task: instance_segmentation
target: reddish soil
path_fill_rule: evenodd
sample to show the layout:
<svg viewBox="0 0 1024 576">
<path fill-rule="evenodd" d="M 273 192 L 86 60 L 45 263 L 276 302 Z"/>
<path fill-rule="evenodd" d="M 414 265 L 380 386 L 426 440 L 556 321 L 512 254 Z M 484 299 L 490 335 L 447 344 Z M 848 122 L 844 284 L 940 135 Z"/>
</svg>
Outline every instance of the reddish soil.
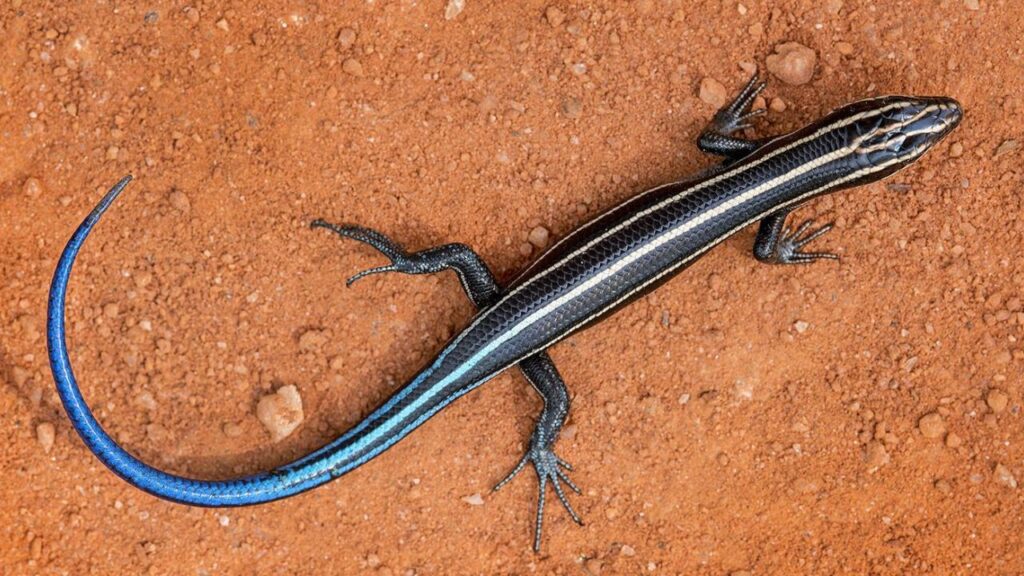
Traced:
<svg viewBox="0 0 1024 576">
<path fill-rule="evenodd" d="M 255 11 L 212 4 L 12 1 L 0 8 L 0 516 L 0 571 L 4 574 L 713 574 L 1017 574 L 1024 567 L 1024 420 L 1022 152 L 1013 144 L 1024 139 L 1024 12 L 1011 0 L 682 1 L 511 3 L 467 0 L 463 12 L 446 21 L 444 2 L 262 2 Z M 544 225 L 554 241 L 610 204 L 713 163 L 693 143 L 715 109 L 697 98 L 702 79 L 714 77 L 731 92 L 780 44 L 793 40 L 816 51 L 812 81 L 796 87 L 771 78 L 765 101 L 779 99 L 753 132 L 759 137 L 791 130 L 848 101 L 889 92 L 956 96 L 967 110 L 960 129 L 923 160 L 890 180 L 815 202 L 798 214 L 836 220 L 836 229 L 815 245 L 838 250 L 843 261 L 803 267 L 765 267 L 750 257 L 753 229 L 744 230 L 660 290 L 551 351 L 575 397 L 569 426 L 557 446 L 585 493 L 572 499 L 587 523 L 580 529 L 550 502 L 543 554 L 530 551 L 536 487 L 531 472 L 496 495 L 488 491 L 524 450 L 540 402 L 518 372 L 510 371 L 451 406 L 393 449 L 344 478 L 297 497 L 263 506 L 226 510 L 191 508 L 154 499 L 115 477 L 84 447 L 62 412 L 47 365 L 44 333 L 47 286 L 61 246 L 106 188 L 127 172 L 137 179 L 92 236 L 79 260 L 69 300 L 70 347 L 82 388 L 104 425 L 132 452 L 163 469 L 203 478 L 224 478 L 281 465 L 338 435 L 415 373 L 474 314 L 454 276 L 378 276 L 346 289 L 342 279 L 382 260 L 370 250 L 307 227 L 314 217 L 375 227 L 415 249 L 457 240 L 475 247 L 505 282 L 537 256 L 524 247 L 531 229 Z M 306 421 L 276 444 L 256 417 L 257 400 L 285 384 L 300 392 Z"/>
</svg>

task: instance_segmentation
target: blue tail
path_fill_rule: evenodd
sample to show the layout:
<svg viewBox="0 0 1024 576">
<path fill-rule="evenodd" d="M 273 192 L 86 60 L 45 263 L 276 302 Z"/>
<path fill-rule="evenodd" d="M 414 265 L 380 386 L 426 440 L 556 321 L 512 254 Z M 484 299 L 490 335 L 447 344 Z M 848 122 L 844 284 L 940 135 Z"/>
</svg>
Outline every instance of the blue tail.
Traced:
<svg viewBox="0 0 1024 576">
<path fill-rule="evenodd" d="M 52 280 L 48 304 L 47 337 L 51 369 L 63 404 L 71 422 L 87 446 L 111 470 L 129 483 L 158 497 L 181 503 L 200 506 L 239 506 L 263 503 L 301 493 L 338 477 L 380 454 L 454 399 L 451 395 L 438 397 L 431 390 L 440 391 L 444 386 L 431 387 L 427 381 L 442 357 L 351 430 L 313 453 L 273 471 L 239 479 L 223 481 L 204 481 L 185 478 L 157 470 L 129 454 L 104 431 L 86 404 L 73 373 L 65 341 L 65 314 L 66 292 L 73 265 L 82 245 L 97 222 L 131 180 L 127 175 L 110 190 L 76 230 L 63 251 Z M 410 411 L 410 404 L 415 404 L 417 409 Z"/>
</svg>

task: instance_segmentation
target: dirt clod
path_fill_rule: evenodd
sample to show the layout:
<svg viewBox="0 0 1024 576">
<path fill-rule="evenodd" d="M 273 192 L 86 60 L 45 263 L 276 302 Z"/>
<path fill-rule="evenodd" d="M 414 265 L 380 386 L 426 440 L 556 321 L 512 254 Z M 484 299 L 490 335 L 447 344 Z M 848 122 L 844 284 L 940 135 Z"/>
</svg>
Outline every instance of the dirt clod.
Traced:
<svg viewBox="0 0 1024 576">
<path fill-rule="evenodd" d="M 44 452 L 49 453 L 54 444 L 55 438 L 55 428 L 53 424 L 48 422 L 41 422 L 36 428 L 37 439 Z"/>
<path fill-rule="evenodd" d="M 933 439 L 942 437 L 946 432 L 947 428 L 943 418 L 938 412 L 931 412 L 921 417 L 918 422 L 918 427 L 922 435 L 927 438 Z"/>
<path fill-rule="evenodd" d="M 264 396 L 259 400 L 256 411 L 257 417 L 270 434 L 273 441 L 279 441 L 290 435 L 304 420 L 301 398 L 297 388 L 293 385 L 289 385 L 279 388 L 275 393 Z"/>
<path fill-rule="evenodd" d="M 724 85 L 716 79 L 709 77 L 705 77 L 700 84 L 698 97 L 704 102 L 715 108 L 719 108 L 727 102 L 728 97 L 728 93 Z"/>
<path fill-rule="evenodd" d="M 766 58 L 766 67 L 770 73 L 783 82 L 792 85 L 802 85 L 810 81 L 813 77 L 817 60 L 817 56 L 814 50 L 796 42 L 788 42 L 776 46 L 775 53 Z"/>
</svg>

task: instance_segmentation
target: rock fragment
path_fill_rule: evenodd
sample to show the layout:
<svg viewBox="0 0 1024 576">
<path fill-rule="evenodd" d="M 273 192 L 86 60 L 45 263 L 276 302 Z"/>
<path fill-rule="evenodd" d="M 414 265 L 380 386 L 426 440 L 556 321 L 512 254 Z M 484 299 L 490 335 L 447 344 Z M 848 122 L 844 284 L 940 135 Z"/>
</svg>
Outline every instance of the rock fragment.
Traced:
<svg viewBox="0 0 1024 576">
<path fill-rule="evenodd" d="M 342 67 L 344 72 L 352 76 L 360 77 L 364 75 L 362 64 L 357 59 L 349 58 L 343 62 Z"/>
<path fill-rule="evenodd" d="M 449 0 L 445 9 L 444 18 L 447 20 L 453 20 L 465 9 L 465 0 Z"/>
<path fill-rule="evenodd" d="M 42 187 L 40 180 L 34 177 L 28 177 L 23 184 L 23 193 L 30 198 L 36 198 L 41 195 Z"/>
<path fill-rule="evenodd" d="M 183 213 L 188 213 L 190 209 L 190 201 L 187 195 L 183 192 L 179 190 L 172 190 L 168 197 L 171 206 Z"/>
<path fill-rule="evenodd" d="M 795 85 L 805 84 L 812 79 L 817 59 L 815 51 L 797 42 L 788 42 L 776 46 L 775 53 L 766 58 L 766 67 L 770 73 L 786 84 Z"/>
<path fill-rule="evenodd" d="M 538 248 L 542 249 L 547 245 L 549 238 L 549 232 L 544 226 L 538 226 L 533 228 L 528 235 L 528 239 L 529 243 Z"/>
<path fill-rule="evenodd" d="M 280 387 L 275 393 L 264 396 L 259 400 L 256 411 L 257 417 L 271 435 L 273 441 L 277 442 L 289 436 L 304 420 L 301 398 L 296 387 L 292 385 Z"/>
<path fill-rule="evenodd" d="M 480 493 L 476 493 L 471 495 L 463 497 L 461 500 L 466 503 L 472 506 L 479 506 L 484 504 L 484 501 Z"/>
<path fill-rule="evenodd" d="M 1017 140 L 1009 139 L 1001 143 L 994 152 L 993 158 L 998 158 L 1006 154 L 1012 153 L 1020 148 L 1020 144 Z"/>
<path fill-rule="evenodd" d="M 993 413 L 1002 413 L 1007 407 L 1009 399 L 1007 393 L 998 389 L 991 389 L 986 396 L 986 403 Z"/>
<path fill-rule="evenodd" d="M 994 472 L 994 479 L 1000 484 L 1009 488 L 1015 489 L 1018 485 L 1017 479 L 1007 467 L 1000 463 L 995 465 Z"/>
<path fill-rule="evenodd" d="M 870 441 L 865 450 L 865 462 L 870 470 L 875 470 L 889 463 L 890 457 L 885 447 L 881 442 Z"/>
<path fill-rule="evenodd" d="M 918 422 L 919 431 L 927 438 L 934 439 L 942 437 L 946 432 L 947 428 L 942 416 L 936 412 L 931 412 L 921 417 Z"/>
<path fill-rule="evenodd" d="M 554 27 L 558 27 L 565 21 L 565 15 L 560 9 L 554 6 L 549 6 L 545 12 L 545 17 L 549 24 Z"/>
<path fill-rule="evenodd" d="M 337 41 L 340 49 L 346 50 L 354 44 L 356 39 L 356 33 L 354 29 L 346 27 L 340 30 L 337 37 Z"/>
<path fill-rule="evenodd" d="M 311 352 L 320 350 L 327 341 L 327 337 L 324 331 L 316 329 L 308 329 L 299 336 L 298 344 L 300 349 L 305 352 Z"/>
<path fill-rule="evenodd" d="M 45 453 L 49 453 L 54 444 L 55 438 L 55 428 L 53 424 L 48 422 L 43 422 L 37 425 L 36 430 L 37 440 Z"/>
<path fill-rule="evenodd" d="M 726 89 L 722 83 L 715 79 L 710 77 L 705 77 L 701 82 L 698 95 L 700 100 L 714 107 L 719 108 L 726 103 L 728 95 Z"/>
</svg>

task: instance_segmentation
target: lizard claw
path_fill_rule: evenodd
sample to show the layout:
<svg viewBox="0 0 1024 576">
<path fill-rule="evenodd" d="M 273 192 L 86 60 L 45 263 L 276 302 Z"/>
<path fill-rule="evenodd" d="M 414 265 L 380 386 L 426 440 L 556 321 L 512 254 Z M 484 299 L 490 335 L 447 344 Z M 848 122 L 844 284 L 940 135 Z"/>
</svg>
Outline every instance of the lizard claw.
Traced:
<svg viewBox="0 0 1024 576">
<path fill-rule="evenodd" d="M 556 495 L 575 523 L 582 526 L 583 522 L 570 504 L 563 488 L 562 482 L 577 494 L 582 494 L 581 490 L 568 476 L 566 472 L 572 470 L 572 466 L 557 456 L 551 449 L 532 446 L 512 470 L 492 490 L 497 491 L 519 474 L 528 462 L 532 462 L 538 476 L 539 483 L 538 506 L 535 524 L 535 536 L 533 548 L 535 552 L 539 552 L 541 545 L 546 489 L 549 482 Z"/>
</svg>

